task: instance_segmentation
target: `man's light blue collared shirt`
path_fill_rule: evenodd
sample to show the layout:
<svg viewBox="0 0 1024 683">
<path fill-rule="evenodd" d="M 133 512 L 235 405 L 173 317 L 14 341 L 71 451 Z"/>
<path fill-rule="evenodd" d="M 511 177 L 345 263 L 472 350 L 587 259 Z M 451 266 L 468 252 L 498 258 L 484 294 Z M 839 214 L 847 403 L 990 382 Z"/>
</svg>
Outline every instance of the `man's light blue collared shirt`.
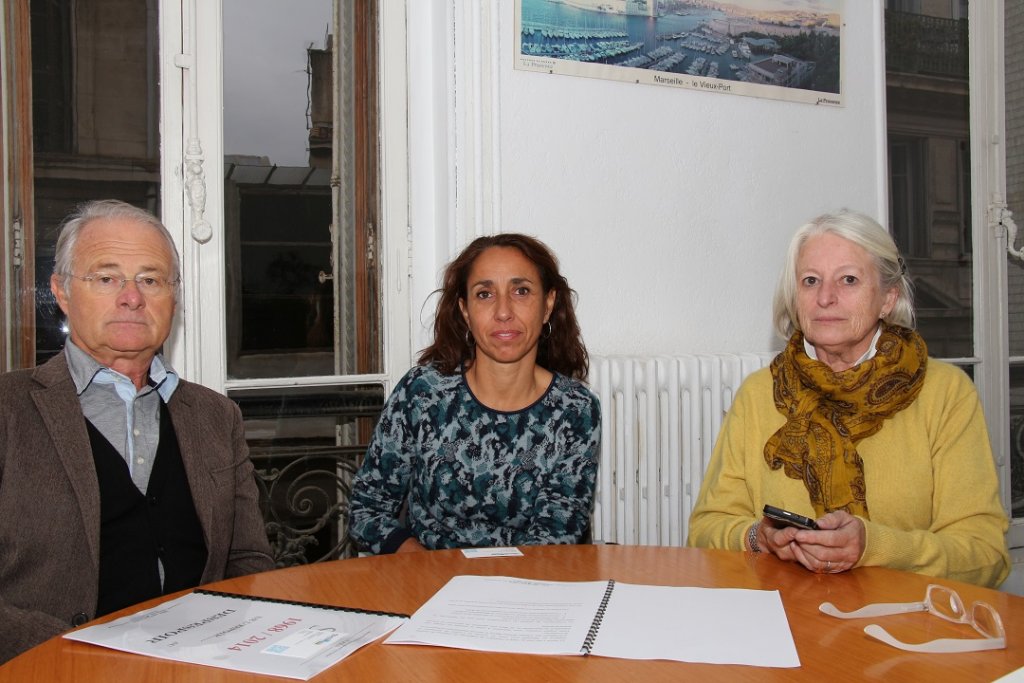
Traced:
<svg viewBox="0 0 1024 683">
<path fill-rule="evenodd" d="M 102 365 L 68 339 L 65 345 L 65 353 L 70 373 L 75 385 L 84 415 L 115 448 L 126 461 L 133 481 L 141 492 L 146 492 L 159 443 L 160 423 L 160 401 L 168 402 L 179 384 L 179 377 L 159 353 L 151 362 L 148 385 L 138 390 L 129 378 Z"/>
</svg>

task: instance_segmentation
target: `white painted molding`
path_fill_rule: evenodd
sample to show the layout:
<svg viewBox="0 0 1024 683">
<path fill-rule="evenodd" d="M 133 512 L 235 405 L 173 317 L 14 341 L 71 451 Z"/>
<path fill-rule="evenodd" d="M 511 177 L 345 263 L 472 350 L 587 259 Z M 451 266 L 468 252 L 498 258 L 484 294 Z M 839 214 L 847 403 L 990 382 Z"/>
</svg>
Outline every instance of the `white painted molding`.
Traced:
<svg viewBox="0 0 1024 683">
<path fill-rule="evenodd" d="M 206 203 L 206 186 L 203 168 L 203 152 L 200 138 L 189 136 L 184 161 L 186 181 L 187 196 L 191 209 L 191 238 L 202 245 L 209 242 L 212 237 L 212 225 L 204 218 Z M 193 99 L 192 107 L 196 106 Z"/>
<path fill-rule="evenodd" d="M 1010 431 L 1008 410 L 1009 382 L 1007 368 L 1009 357 L 1007 269 L 1007 229 L 997 218 L 994 222 L 992 207 L 997 206 L 1005 195 L 1005 161 L 1004 32 L 1004 0 L 990 2 L 972 2 L 969 6 L 969 97 L 972 168 L 971 172 L 972 220 L 975 227 L 975 247 L 973 251 L 974 293 L 974 326 L 975 352 L 982 362 L 976 367 L 975 380 L 986 417 L 996 465 L 1000 475 L 1003 506 L 1009 513 L 1010 497 Z M 1011 546 L 1020 545 L 1024 538 L 1024 526 L 1011 527 L 1008 538 Z"/>
<path fill-rule="evenodd" d="M 873 51 L 876 75 L 874 80 L 875 102 L 874 116 L 880 124 L 876 138 L 877 182 L 876 196 L 878 201 L 876 209 L 878 220 L 891 231 L 893 227 L 889 225 L 888 138 L 885 122 L 887 121 L 885 27 L 885 9 L 883 3 L 872 3 L 872 27 L 874 32 Z"/>
<path fill-rule="evenodd" d="M 501 16 L 508 6 L 495 0 L 447 0 L 443 2 L 406 1 L 408 16 L 408 51 L 409 256 L 412 279 L 409 300 L 411 306 L 410 332 L 413 349 L 422 349 L 432 340 L 433 292 L 439 286 L 441 273 L 447 262 L 475 237 L 501 231 L 500 170 L 500 74 Z M 386 144 L 390 133 L 385 131 L 383 137 Z"/>
<path fill-rule="evenodd" d="M 454 124 L 449 141 L 449 156 L 456 161 L 451 167 L 455 174 L 450 200 L 456 224 L 455 241 L 450 245 L 452 257 L 468 242 L 477 236 L 501 232 L 500 218 L 500 52 L 502 24 L 499 3 L 489 0 L 453 0 L 450 7 L 452 21 L 447 25 L 453 33 L 448 44 L 452 46 L 449 88 L 449 121 Z"/>
<path fill-rule="evenodd" d="M 1018 228 L 1012 217 L 1012 211 L 1009 210 L 1005 201 L 998 197 L 992 204 L 990 208 L 990 221 L 992 221 L 998 226 L 1002 226 L 1007 232 L 1006 243 L 1007 253 L 1011 256 L 1020 260 L 1024 260 L 1024 248 L 1019 248 L 1015 247 L 1018 232 Z"/>
<path fill-rule="evenodd" d="M 182 57 L 181 52 L 184 31 L 181 0 L 169 0 L 160 4 L 158 33 L 160 49 L 159 97 L 160 107 L 160 166 L 161 218 L 173 237 L 182 260 L 183 278 L 188 269 L 184 259 L 185 234 L 183 166 L 184 151 L 182 98 L 183 70 L 178 64 Z M 179 300 L 174 324 L 170 336 L 164 345 L 164 353 L 178 373 L 189 379 L 194 378 L 185 356 L 185 307 Z"/>
<path fill-rule="evenodd" d="M 410 297 L 410 255 L 409 238 L 411 221 L 410 210 L 410 116 L 409 101 L 410 93 L 408 35 L 409 18 L 406 3 L 381 2 L 378 6 L 380 84 L 379 88 L 380 136 L 381 229 L 382 245 L 380 251 L 382 274 L 381 291 L 383 296 L 385 388 L 388 393 L 412 363 Z"/>
<path fill-rule="evenodd" d="M 212 226 L 204 217 L 207 193 L 203 164 L 203 151 L 198 122 L 197 51 L 197 37 L 196 0 L 186 0 L 184 18 L 185 25 L 184 29 L 187 52 L 177 56 L 175 63 L 184 73 L 184 83 L 187 90 L 183 99 L 188 116 L 182 120 L 187 121 L 187 129 L 185 133 L 187 140 L 183 161 L 186 196 L 191 209 L 191 225 L 190 232 L 193 240 L 203 245 L 212 238 Z"/>
<path fill-rule="evenodd" d="M 185 378 L 223 393 L 226 376 L 226 315 L 223 230 L 223 176 L 222 123 L 221 3 L 181 0 L 161 3 L 161 43 L 163 68 L 161 73 L 163 220 L 176 239 L 181 258 L 183 283 L 178 308 L 179 321 L 167 346 L 173 367 Z M 207 178 L 219 180 L 208 183 Z"/>
</svg>

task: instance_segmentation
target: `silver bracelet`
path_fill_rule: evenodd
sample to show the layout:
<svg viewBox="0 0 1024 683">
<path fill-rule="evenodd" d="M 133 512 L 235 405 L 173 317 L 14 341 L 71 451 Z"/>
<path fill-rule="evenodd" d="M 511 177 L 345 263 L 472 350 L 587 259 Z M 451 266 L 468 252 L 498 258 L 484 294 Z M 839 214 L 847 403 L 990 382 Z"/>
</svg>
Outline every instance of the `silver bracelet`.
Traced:
<svg viewBox="0 0 1024 683">
<path fill-rule="evenodd" d="M 750 528 L 747 534 L 747 542 L 750 550 L 756 553 L 760 553 L 761 549 L 758 542 L 758 530 L 760 526 L 760 522 L 755 522 Z"/>
</svg>

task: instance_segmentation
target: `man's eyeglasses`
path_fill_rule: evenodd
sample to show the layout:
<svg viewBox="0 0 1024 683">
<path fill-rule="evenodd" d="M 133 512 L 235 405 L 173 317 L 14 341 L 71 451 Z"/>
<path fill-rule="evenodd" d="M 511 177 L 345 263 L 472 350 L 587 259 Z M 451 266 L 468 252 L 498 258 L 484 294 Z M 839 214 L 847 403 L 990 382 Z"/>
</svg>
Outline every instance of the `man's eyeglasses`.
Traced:
<svg viewBox="0 0 1024 683">
<path fill-rule="evenodd" d="M 931 583 L 927 588 L 924 601 L 911 603 L 883 603 L 871 604 L 850 612 L 839 611 L 831 602 L 822 603 L 819 607 L 820 611 L 830 616 L 843 619 L 866 618 L 924 611 L 954 623 L 969 624 L 985 638 L 964 639 L 942 638 L 918 644 L 906 643 L 895 638 L 879 625 L 871 624 L 864 628 L 865 633 L 889 645 L 907 651 L 927 653 L 947 653 L 1002 649 L 1006 647 L 1005 630 L 999 615 L 991 605 L 980 601 L 974 602 L 968 611 L 959 595 L 952 589 Z"/>
<path fill-rule="evenodd" d="M 140 274 L 130 278 L 123 277 L 119 274 L 102 272 L 95 272 L 82 276 L 73 275 L 71 276 L 84 282 L 91 293 L 100 296 L 110 296 L 117 295 L 126 285 L 130 281 L 134 282 L 139 292 L 147 298 L 161 298 L 173 293 L 178 284 L 177 280 L 169 280 L 161 276 L 150 274 Z"/>
</svg>

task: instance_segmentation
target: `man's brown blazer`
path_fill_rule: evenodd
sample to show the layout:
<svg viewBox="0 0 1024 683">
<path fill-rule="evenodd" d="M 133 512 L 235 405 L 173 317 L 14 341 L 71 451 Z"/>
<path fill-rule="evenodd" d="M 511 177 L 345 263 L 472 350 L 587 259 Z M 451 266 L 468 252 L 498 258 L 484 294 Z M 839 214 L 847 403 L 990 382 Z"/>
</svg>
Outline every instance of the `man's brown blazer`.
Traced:
<svg viewBox="0 0 1024 683">
<path fill-rule="evenodd" d="M 0 663 L 46 639 L 96 616 L 99 568 L 100 498 L 90 441 L 74 384 L 62 353 L 38 368 L 0 374 Z M 274 568 L 257 500 L 258 495 L 238 407 L 230 399 L 199 385 L 181 381 L 168 404 L 208 553 L 202 583 Z"/>
</svg>

